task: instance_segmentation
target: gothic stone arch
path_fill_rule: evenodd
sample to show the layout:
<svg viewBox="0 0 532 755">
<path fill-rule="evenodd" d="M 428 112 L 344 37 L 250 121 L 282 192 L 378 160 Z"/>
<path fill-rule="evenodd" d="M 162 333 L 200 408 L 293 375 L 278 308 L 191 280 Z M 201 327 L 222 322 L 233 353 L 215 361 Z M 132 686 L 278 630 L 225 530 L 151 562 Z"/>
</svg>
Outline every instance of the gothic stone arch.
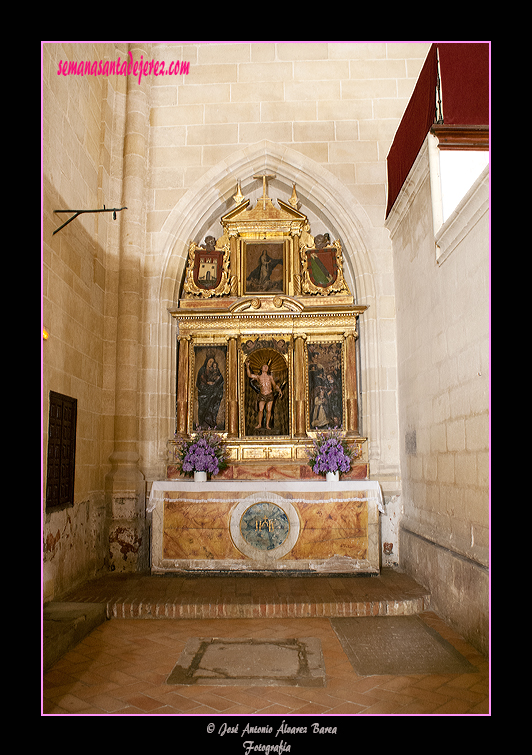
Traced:
<svg viewBox="0 0 532 755">
<path fill-rule="evenodd" d="M 157 350 L 157 438 L 153 438 L 159 463 L 166 459 L 166 443 L 175 431 L 175 399 L 176 341 L 175 324 L 167 311 L 176 304 L 187 258 L 187 252 L 190 241 L 202 237 L 214 221 L 232 206 L 237 184 L 249 186 L 255 174 L 267 172 L 275 175 L 276 196 L 283 188 L 287 199 L 295 183 L 302 211 L 306 211 L 306 203 L 312 206 L 317 217 L 335 230 L 342 242 L 348 282 L 356 296 L 356 303 L 368 306 L 363 318 L 360 336 L 360 359 L 364 429 L 370 440 L 370 461 L 380 458 L 380 430 L 379 340 L 375 307 L 376 295 L 372 256 L 374 249 L 379 247 L 381 236 L 373 226 L 366 212 L 350 191 L 326 168 L 293 149 L 266 140 L 237 151 L 209 170 L 182 198 L 168 216 L 161 233 L 161 261 L 158 279 L 158 317 L 156 330 Z"/>
</svg>

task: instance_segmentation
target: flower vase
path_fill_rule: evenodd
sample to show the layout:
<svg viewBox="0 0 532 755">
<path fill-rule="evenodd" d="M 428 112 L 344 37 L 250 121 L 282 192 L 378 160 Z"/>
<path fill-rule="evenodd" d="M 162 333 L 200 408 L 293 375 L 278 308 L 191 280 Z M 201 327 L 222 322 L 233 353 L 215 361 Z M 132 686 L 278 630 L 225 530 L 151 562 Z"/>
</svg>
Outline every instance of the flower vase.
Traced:
<svg viewBox="0 0 532 755">
<path fill-rule="evenodd" d="M 334 483 L 339 482 L 339 471 L 335 471 L 337 472 L 327 472 L 326 475 L 326 481 L 329 483 Z"/>
<path fill-rule="evenodd" d="M 207 480 L 207 473 L 204 471 L 194 471 L 194 481 L 197 482 L 206 482 Z"/>
</svg>

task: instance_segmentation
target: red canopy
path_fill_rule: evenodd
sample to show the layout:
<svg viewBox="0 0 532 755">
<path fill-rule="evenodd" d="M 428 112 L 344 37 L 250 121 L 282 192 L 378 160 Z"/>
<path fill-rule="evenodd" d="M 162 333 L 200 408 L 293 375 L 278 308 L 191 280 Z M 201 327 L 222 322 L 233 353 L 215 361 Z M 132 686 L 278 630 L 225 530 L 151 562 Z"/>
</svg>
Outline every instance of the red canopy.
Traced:
<svg viewBox="0 0 532 755">
<path fill-rule="evenodd" d="M 386 215 L 388 215 L 399 193 L 429 131 L 437 118 L 436 111 L 438 72 L 438 57 L 440 73 L 440 93 L 444 125 L 489 125 L 489 43 L 435 43 L 431 46 L 412 95 L 395 136 L 387 158 L 388 176 L 388 201 Z"/>
</svg>

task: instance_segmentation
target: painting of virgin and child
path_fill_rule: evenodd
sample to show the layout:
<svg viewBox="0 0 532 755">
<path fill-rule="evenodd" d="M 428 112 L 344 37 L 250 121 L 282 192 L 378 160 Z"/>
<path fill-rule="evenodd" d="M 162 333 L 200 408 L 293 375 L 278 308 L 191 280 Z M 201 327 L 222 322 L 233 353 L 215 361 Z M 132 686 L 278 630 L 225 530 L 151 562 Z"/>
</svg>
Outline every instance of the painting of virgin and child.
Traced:
<svg viewBox="0 0 532 755">
<path fill-rule="evenodd" d="M 322 431 L 328 428 L 343 428 L 342 372 L 342 344 L 338 342 L 330 343 L 309 343 L 307 347 L 308 351 L 309 397 L 308 415 L 309 431 Z"/>
<path fill-rule="evenodd" d="M 195 346 L 195 372 L 196 400 L 194 404 L 194 430 L 207 429 L 225 431 L 225 403 L 224 399 L 227 346 Z"/>
</svg>

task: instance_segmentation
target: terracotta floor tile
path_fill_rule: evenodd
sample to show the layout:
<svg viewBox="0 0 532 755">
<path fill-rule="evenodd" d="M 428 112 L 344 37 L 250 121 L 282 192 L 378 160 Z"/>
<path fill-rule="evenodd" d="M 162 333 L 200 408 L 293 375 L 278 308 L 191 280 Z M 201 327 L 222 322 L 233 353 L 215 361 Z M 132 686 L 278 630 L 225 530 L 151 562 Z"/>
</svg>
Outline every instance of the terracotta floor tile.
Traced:
<svg viewBox="0 0 532 755">
<path fill-rule="evenodd" d="M 91 697 L 89 701 L 95 708 L 108 713 L 114 713 L 124 708 L 124 701 L 108 695 L 99 694 Z"/>
<path fill-rule="evenodd" d="M 489 711 L 489 681 L 487 661 L 464 643 L 480 672 L 458 676 L 431 675 L 359 677 L 346 657 L 328 618 L 276 619 L 199 619 L 181 620 L 113 619 L 101 625 L 43 675 L 43 715 L 167 715 L 228 717 L 252 715 L 299 716 L 337 716 L 410 714 L 419 715 L 464 713 L 486 715 Z M 316 637 L 321 640 L 326 676 L 326 686 L 317 688 L 253 686 L 207 686 L 165 685 L 189 637 L 261 638 Z M 448 640 L 457 644 L 457 636 L 434 615 L 429 615 L 429 622 L 445 629 Z"/>
<path fill-rule="evenodd" d="M 385 701 L 380 701 L 363 710 L 361 713 L 362 715 L 366 714 L 371 715 L 390 715 L 394 714 L 399 713 L 402 706 L 399 704 L 391 700 L 387 700 Z"/>
<path fill-rule="evenodd" d="M 56 705 L 62 708 L 71 713 L 78 712 L 84 709 L 84 708 L 93 707 L 91 703 L 81 699 L 79 697 L 69 694 L 67 694 L 58 699 L 55 700 Z"/>
<path fill-rule="evenodd" d="M 469 714 L 478 714 L 485 715 L 489 714 L 490 710 L 490 703 L 488 697 L 478 704 L 474 706 L 469 710 Z"/>
<path fill-rule="evenodd" d="M 432 713 L 437 706 L 432 703 L 427 703 L 422 700 L 415 700 L 403 706 L 402 706 L 399 712 L 402 715 L 421 715 L 428 714 Z"/>
<path fill-rule="evenodd" d="M 211 693 L 206 693 L 195 696 L 194 699 L 201 705 L 206 706 L 217 711 L 222 712 L 233 706 L 232 702 L 223 696 Z"/>
<path fill-rule="evenodd" d="M 160 702 L 150 697 L 145 695 L 138 695 L 128 698 L 124 699 L 124 703 L 130 706 L 136 707 L 145 712 L 153 711 L 156 708 L 160 707 Z"/>
<path fill-rule="evenodd" d="M 316 715 L 325 714 L 329 709 L 325 706 L 315 703 L 310 702 L 297 709 L 297 715 L 308 715 L 312 714 Z"/>
<path fill-rule="evenodd" d="M 360 705 L 350 702 L 341 702 L 340 704 L 330 709 L 330 714 L 335 716 L 338 715 L 355 715 L 363 711 L 366 706 Z"/>
<path fill-rule="evenodd" d="M 251 706 L 241 705 L 234 705 L 224 711 L 224 716 L 238 716 L 253 715 L 257 713 L 257 709 Z"/>
<path fill-rule="evenodd" d="M 194 709 L 188 712 L 187 715 L 197 715 L 201 716 L 204 715 L 215 716 L 219 714 L 219 710 L 203 705 L 199 705 Z"/>
<path fill-rule="evenodd" d="M 169 693 L 166 697 L 164 702 L 168 705 L 177 710 L 184 713 L 191 711 L 198 707 L 198 701 L 184 697 L 176 693 Z"/>
<path fill-rule="evenodd" d="M 471 706 L 469 702 L 463 700 L 453 699 L 448 701 L 444 704 L 434 709 L 434 713 L 439 714 L 464 714 L 470 712 Z"/>
<path fill-rule="evenodd" d="M 342 688 L 334 691 L 334 695 L 337 699 L 367 707 L 377 703 L 380 699 L 368 693 L 361 693 L 346 687 Z"/>
<path fill-rule="evenodd" d="M 114 689 L 114 695 L 123 699 L 127 697 L 131 697 L 136 695 L 140 695 L 144 694 L 146 690 L 151 686 L 144 682 L 140 682 L 136 681 L 135 683 L 119 687 Z"/>
<path fill-rule="evenodd" d="M 272 704 L 260 710 L 260 715 L 270 716 L 273 715 L 290 715 L 294 712 L 292 708 L 287 707 L 277 704 Z"/>
<path fill-rule="evenodd" d="M 120 693 L 122 689 L 120 685 L 112 682 L 107 683 L 97 684 L 91 685 L 85 684 L 81 687 L 73 686 L 71 692 L 82 699 L 91 702 L 91 698 L 100 695 L 114 695 L 114 693 Z"/>
</svg>

